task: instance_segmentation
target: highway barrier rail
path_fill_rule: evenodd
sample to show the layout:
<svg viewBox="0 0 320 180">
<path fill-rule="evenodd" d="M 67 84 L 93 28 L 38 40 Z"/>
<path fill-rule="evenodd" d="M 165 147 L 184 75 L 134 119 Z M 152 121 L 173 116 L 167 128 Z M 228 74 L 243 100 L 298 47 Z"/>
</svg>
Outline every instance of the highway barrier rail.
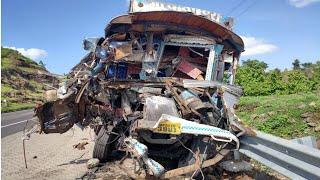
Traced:
<svg viewBox="0 0 320 180">
<path fill-rule="evenodd" d="M 282 174 L 292 179 L 320 179 L 320 150 L 296 143 L 291 141 L 257 131 L 257 135 L 253 137 L 254 136 L 245 136 L 240 139 L 241 144 L 240 148 L 240 152 L 251 158 L 256 160 L 261 163 Z"/>
</svg>

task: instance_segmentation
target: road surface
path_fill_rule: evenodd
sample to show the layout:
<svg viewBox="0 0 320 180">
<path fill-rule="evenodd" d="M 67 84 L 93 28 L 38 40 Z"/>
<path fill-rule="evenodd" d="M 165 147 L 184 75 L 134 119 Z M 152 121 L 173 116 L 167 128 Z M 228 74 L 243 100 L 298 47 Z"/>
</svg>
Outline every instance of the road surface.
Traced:
<svg viewBox="0 0 320 180">
<path fill-rule="evenodd" d="M 1 115 L 1 152 L 1 179 L 16 180 L 34 179 L 38 180 L 47 179 L 75 179 L 80 177 L 87 171 L 86 162 L 91 158 L 94 144 L 94 139 L 95 137 L 93 131 L 88 128 L 83 130 L 77 127 L 74 127 L 64 134 L 32 134 L 30 140 L 25 141 L 26 151 L 26 157 L 28 169 L 26 169 L 23 156 L 22 134 L 26 121 L 30 119 L 29 124 L 34 124 L 36 120 L 33 116 L 33 110 L 25 110 L 11 113 L 5 113 Z M 73 149 L 73 145 L 81 142 L 88 142 L 84 150 Z"/>
<path fill-rule="evenodd" d="M 1 138 L 5 137 L 12 134 L 22 131 L 23 131 L 27 121 L 28 121 L 29 127 L 34 124 L 37 120 L 33 115 L 34 114 L 33 110 L 21 110 L 23 111 L 19 111 L 7 113 L 2 113 L 1 116 Z"/>
</svg>

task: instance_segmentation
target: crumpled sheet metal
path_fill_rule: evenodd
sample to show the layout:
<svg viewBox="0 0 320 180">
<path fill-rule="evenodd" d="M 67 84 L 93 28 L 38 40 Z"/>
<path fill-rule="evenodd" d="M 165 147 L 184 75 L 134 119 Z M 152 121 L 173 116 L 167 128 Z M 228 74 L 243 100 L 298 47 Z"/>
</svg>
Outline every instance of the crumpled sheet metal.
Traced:
<svg viewBox="0 0 320 180">
<path fill-rule="evenodd" d="M 186 88 L 192 88 L 196 87 L 203 88 L 219 88 L 223 90 L 223 91 L 227 91 L 233 95 L 237 97 L 239 97 L 241 96 L 243 92 L 242 88 L 237 86 L 224 84 L 220 82 L 215 81 L 201 80 L 196 80 L 184 79 L 183 82 L 183 87 Z"/>
<path fill-rule="evenodd" d="M 231 142 L 232 140 L 236 142 L 236 148 L 239 149 L 240 144 L 239 140 L 235 135 L 228 131 L 219 128 L 190 121 L 177 117 L 165 114 L 163 114 L 160 118 L 159 120 L 153 128 L 153 130 L 157 129 L 157 126 L 158 128 L 160 122 L 168 121 L 174 123 L 180 123 L 181 125 L 181 133 L 189 134 L 202 135 L 207 135 L 217 141 L 227 142 Z"/>
<path fill-rule="evenodd" d="M 75 106 L 71 106 L 70 104 L 74 98 L 75 94 L 71 94 L 65 99 L 59 99 L 55 101 L 46 103 L 35 108 L 35 116 L 37 116 L 39 120 L 40 124 L 40 133 L 43 132 L 47 134 L 48 133 L 64 133 L 70 129 L 77 121 L 78 123 L 78 116 L 82 115 L 78 111 L 78 106 L 74 105 Z"/>
</svg>

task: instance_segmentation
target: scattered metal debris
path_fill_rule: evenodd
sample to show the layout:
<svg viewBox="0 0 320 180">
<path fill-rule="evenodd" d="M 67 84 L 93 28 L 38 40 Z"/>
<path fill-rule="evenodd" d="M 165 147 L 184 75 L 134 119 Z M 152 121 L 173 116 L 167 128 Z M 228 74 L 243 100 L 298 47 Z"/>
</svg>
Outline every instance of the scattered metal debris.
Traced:
<svg viewBox="0 0 320 180">
<path fill-rule="evenodd" d="M 74 145 L 73 146 L 74 149 L 83 150 L 85 149 L 85 145 L 89 144 L 89 143 L 85 141 L 86 142 L 81 142 Z"/>
<path fill-rule="evenodd" d="M 242 39 L 231 31 L 233 19 L 224 18 L 218 14 L 192 8 L 165 4 L 153 1 L 134 0 L 130 2 L 130 10 L 128 14 L 114 18 L 105 29 L 105 37 L 84 39 L 83 48 L 89 52 L 72 70 L 69 75 L 69 80 L 62 83 L 59 89 L 47 93 L 50 101 L 36 108 L 36 113 L 43 133 L 63 133 L 67 131 L 75 124 L 83 128 L 89 126 L 97 133 L 93 156 L 102 162 L 108 160 L 113 151 L 125 151 L 127 155 L 124 159 L 133 157 L 136 169 L 135 173 L 164 178 L 190 173 L 195 177 L 202 173 L 202 169 L 216 164 L 233 149 L 239 149 L 239 137 L 251 130 L 243 125 L 234 113 L 234 109 L 243 90 L 233 84 L 239 57 L 244 48 Z M 73 148 L 84 149 L 85 144 L 79 143 Z"/>
</svg>

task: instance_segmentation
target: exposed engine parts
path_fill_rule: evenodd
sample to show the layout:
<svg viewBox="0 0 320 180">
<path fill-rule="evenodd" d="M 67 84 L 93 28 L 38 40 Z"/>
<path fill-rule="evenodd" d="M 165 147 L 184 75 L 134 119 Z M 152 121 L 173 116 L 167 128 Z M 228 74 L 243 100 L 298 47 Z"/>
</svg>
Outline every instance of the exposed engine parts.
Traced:
<svg viewBox="0 0 320 180">
<path fill-rule="evenodd" d="M 200 16 L 182 12 L 148 11 L 142 12 L 133 10 L 144 5 L 131 0 L 131 14 L 118 17 L 112 20 L 105 30 L 105 38 L 86 38 L 83 43 L 84 49 L 90 52 L 72 70 L 68 75 L 69 79 L 61 85 L 55 98 L 50 97 L 50 101 L 37 108 L 36 113 L 39 119 L 42 133 L 64 133 L 75 124 L 83 128 L 88 126 L 94 129 L 97 135 L 93 156 L 101 161 L 108 161 L 114 151 L 122 151 L 139 162 L 140 169 L 150 175 L 157 177 L 169 177 L 175 174 L 182 174 L 189 173 L 214 164 L 220 161 L 230 150 L 239 148 L 238 136 L 242 135 L 247 132 L 234 114 L 234 107 L 242 93 L 242 88 L 233 85 L 236 68 L 243 45 L 242 39 L 220 23 L 212 21 Z M 197 20 L 207 24 L 199 26 L 191 23 Z M 167 18 L 171 17 L 170 24 L 166 24 Z"/>
</svg>

